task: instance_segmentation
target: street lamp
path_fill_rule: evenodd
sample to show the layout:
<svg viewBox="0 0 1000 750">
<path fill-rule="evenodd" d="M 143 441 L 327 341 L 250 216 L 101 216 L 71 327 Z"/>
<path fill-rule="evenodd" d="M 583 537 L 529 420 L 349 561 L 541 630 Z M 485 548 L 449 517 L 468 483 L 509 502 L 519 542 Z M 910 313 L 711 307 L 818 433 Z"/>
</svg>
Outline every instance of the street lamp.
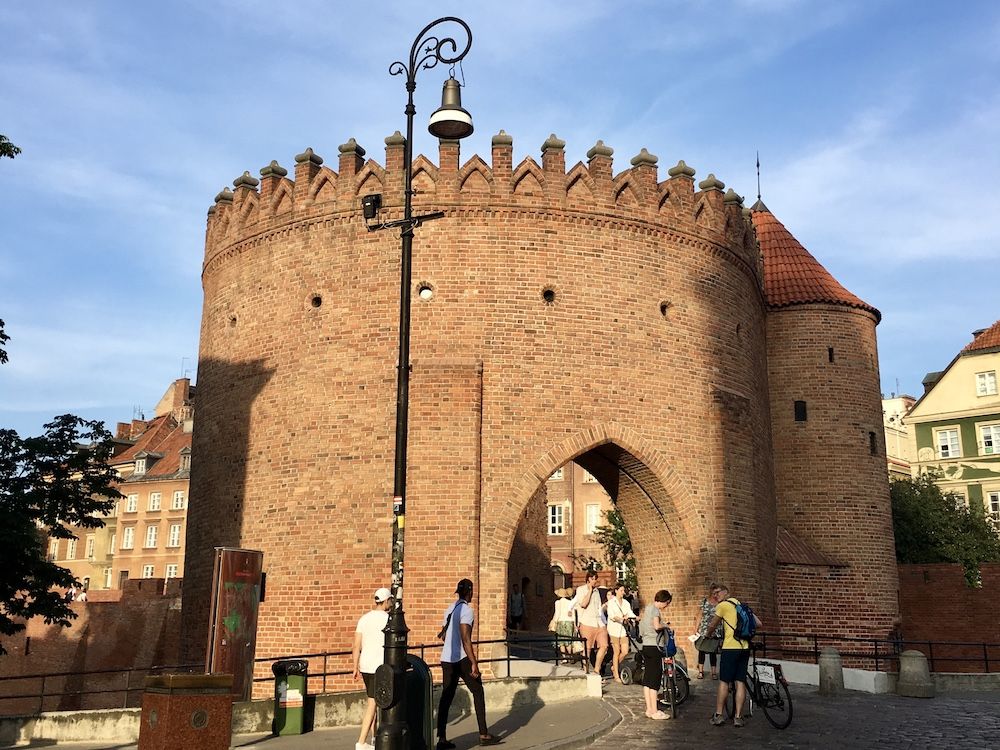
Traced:
<svg viewBox="0 0 1000 750">
<path fill-rule="evenodd" d="M 399 339 L 395 441 L 392 564 L 392 587 L 395 603 L 385 630 L 385 661 L 376 672 L 376 701 L 380 709 L 380 724 L 376 739 L 377 750 L 406 750 L 410 744 L 406 715 L 404 677 L 407 664 L 407 629 L 403 607 L 403 575 L 407 453 L 411 284 L 411 265 L 413 230 L 423 222 L 443 217 L 443 212 L 412 216 L 412 147 L 414 108 L 413 98 L 418 70 L 434 68 L 440 62 L 454 66 L 468 54 L 472 41 L 471 29 L 462 19 L 448 16 L 433 21 L 418 34 L 411 48 L 408 65 L 398 61 L 390 64 L 390 75 L 406 75 L 407 104 L 404 111 L 407 119 L 403 158 L 404 164 L 404 210 L 402 220 L 378 223 L 381 195 L 367 195 L 362 200 L 362 211 L 369 231 L 395 227 L 400 227 L 401 257 Z M 473 133 L 472 116 L 461 106 L 460 87 L 452 72 L 444 84 L 441 107 L 432 114 L 429 124 L 430 134 L 442 139 L 461 139 Z M 453 37 L 437 37 L 431 30 L 449 23 L 459 24 L 468 39 L 461 50 Z"/>
</svg>

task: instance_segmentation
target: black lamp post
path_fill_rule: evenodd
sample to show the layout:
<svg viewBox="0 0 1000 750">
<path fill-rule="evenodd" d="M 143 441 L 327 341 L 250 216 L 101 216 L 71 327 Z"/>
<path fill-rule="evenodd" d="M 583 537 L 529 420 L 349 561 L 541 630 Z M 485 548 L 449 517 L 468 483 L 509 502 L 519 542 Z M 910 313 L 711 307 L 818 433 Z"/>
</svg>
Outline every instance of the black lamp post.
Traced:
<svg viewBox="0 0 1000 750">
<path fill-rule="evenodd" d="M 470 27 L 458 17 L 443 17 L 427 25 L 417 36 L 411 48 L 408 65 L 397 60 L 389 67 L 390 75 L 406 75 L 407 104 L 404 110 L 407 118 L 404 148 L 404 211 L 402 220 L 378 223 L 381 195 L 366 195 L 362 200 L 363 215 L 370 231 L 394 227 L 400 227 L 401 251 L 399 333 L 394 480 L 394 514 L 392 556 L 392 587 L 395 603 L 385 630 L 385 661 L 376 674 L 376 701 L 380 709 L 380 720 L 376 740 L 377 750 L 406 750 L 410 744 L 406 712 L 404 677 L 407 664 L 407 629 L 403 607 L 403 575 L 408 423 L 409 356 L 411 288 L 411 265 L 413 230 L 425 221 L 444 217 L 443 212 L 412 216 L 412 143 L 415 109 L 413 101 L 417 73 L 421 68 L 431 69 L 440 62 L 451 65 L 460 62 L 471 48 L 472 38 Z M 444 84 L 441 107 L 432 114 L 429 124 L 430 134 L 443 139 L 461 139 L 473 133 L 472 117 L 461 106 L 459 82 L 451 74 Z M 436 37 L 432 30 L 447 23 L 459 24 L 468 38 L 461 50 L 453 37 Z"/>
</svg>

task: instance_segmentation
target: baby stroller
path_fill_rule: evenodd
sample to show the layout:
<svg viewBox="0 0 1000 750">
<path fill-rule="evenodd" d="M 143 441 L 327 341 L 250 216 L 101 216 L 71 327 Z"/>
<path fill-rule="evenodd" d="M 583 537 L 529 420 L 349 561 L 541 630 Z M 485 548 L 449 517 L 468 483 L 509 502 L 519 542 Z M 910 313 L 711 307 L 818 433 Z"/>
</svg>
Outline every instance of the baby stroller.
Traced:
<svg viewBox="0 0 1000 750">
<path fill-rule="evenodd" d="M 690 681 L 685 667 L 677 657 L 667 658 L 664 654 L 663 676 L 658 698 L 661 703 L 670 704 L 670 698 L 669 691 L 673 685 L 673 703 L 678 706 L 687 699 L 690 693 Z M 642 681 L 644 661 L 641 640 L 638 633 L 638 623 L 633 621 L 625 624 L 625 628 L 629 639 L 630 653 L 620 662 L 619 671 L 623 684 L 637 684 Z"/>
</svg>

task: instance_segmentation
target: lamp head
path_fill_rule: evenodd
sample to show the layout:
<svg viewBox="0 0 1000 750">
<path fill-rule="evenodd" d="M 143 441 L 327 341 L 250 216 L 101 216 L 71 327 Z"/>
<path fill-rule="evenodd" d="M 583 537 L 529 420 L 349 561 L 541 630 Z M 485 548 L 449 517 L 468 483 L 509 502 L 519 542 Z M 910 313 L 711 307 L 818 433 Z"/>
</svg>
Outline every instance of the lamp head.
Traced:
<svg viewBox="0 0 1000 750">
<path fill-rule="evenodd" d="M 461 106 L 460 83 L 453 77 L 449 77 L 444 83 L 442 97 L 442 106 L 431 115 L 429 122 L 429 133 L 440 139 L 456 140 L 464 138 L 472 134 L 474 129 L 471 114 Z"/>
<path fill-rule="evenodd" d="M 381 194 L 370 194 L 362 198 L 362 203 L 363 215 L 366 222 L 371 222 L 377 218 L 382 205 L 382 198 Z"/>
</svg>

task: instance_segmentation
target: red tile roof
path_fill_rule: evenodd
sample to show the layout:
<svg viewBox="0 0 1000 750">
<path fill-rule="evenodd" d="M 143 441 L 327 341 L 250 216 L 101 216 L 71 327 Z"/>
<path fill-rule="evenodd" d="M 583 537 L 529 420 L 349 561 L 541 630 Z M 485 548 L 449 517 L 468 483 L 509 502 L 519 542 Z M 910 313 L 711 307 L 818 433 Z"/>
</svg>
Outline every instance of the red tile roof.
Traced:
<svg viewBox="0 0 1000 750">
<path fill-rule="evenodd" d="M 1000 348 L 1000 319 L 994 324 L 977 335 L 962 351 L 967 352 L 983 350 L 987 349 Z"/>
<path fill-rule="evenodd" d="M 844 288 L 795 238 L 759 200 L 751 209 L 751 215 L 763 255 L 765 296 L 771 307 L 778 308 L 810 303 L 822 303 L 848 306 L 870 311 L 880 320 L 880 312 Z"/>
<path fill-rule="evenodd" d="M 191 445 L 191 433 L 185 431 L 170 414 L 151 419 L 146 429 L 138 437 L 133 445 L 112 459 L 111 463 L 116 466 L 133 462 L 140 453 L 147 452 L 162 455 L 159 459 L 151 462 L 144 474 L 126 479 L 140 479 L 147 480 L 176 474 L 180 469 L 180 450 Z"/>
</svg>

